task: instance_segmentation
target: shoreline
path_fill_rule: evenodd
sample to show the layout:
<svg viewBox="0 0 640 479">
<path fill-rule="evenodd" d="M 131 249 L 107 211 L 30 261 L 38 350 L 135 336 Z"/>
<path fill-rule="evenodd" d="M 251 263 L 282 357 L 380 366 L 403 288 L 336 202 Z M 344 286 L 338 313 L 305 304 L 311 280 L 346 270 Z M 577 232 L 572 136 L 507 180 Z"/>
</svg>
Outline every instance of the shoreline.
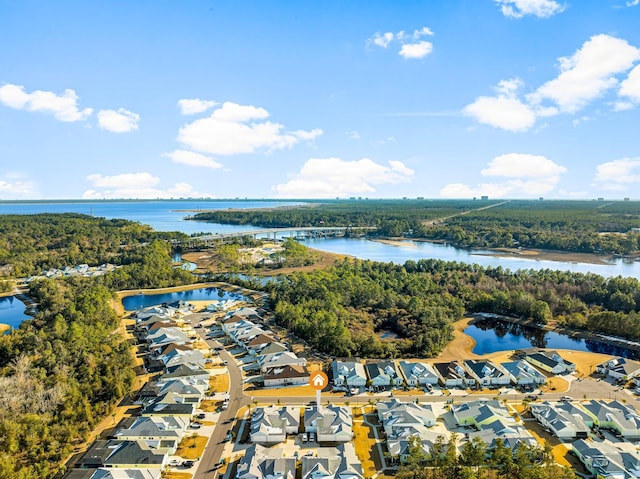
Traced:
<svg viewBox="0 0 640 479">
<path fill-rule="evenodd" d="M 584 253 L 556 250 L 504 248 L 462 248 L 453 246 L 456 248 L 468 250 L 473 254 L 479 256 L 506 257 L 523 257 L 527 259 L 566 262 L 582 263 L 600 265 L 611 265 L 614 259 L 614 255 L 599 255 L 592 253 Z M 423 242 L 437 244 L 449 244 L 445 241 L 441 240 L 434 240 L 419 238 L 414 239 L 396 238 L 380 238 L 369 240 L 393 246 L 407 246 L 416 247 L 416 243 Z M 490 253 L 476 253 L 473 251 L 490 251 Z"/>
<path fill-rule="evenodd" d="M 0 324 L 0 335 L 4 334 L 6 332 L 11 330 L 11 326 L 9 324 L 1 323 Z"/>
</svg>

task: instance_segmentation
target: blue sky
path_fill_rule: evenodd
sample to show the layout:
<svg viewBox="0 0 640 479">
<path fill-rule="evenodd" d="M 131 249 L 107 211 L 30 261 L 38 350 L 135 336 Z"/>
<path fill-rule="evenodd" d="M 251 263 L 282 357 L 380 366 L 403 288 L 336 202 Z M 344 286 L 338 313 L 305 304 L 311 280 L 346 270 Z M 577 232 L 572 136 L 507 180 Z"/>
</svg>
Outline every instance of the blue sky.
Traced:
<svg viewBox="0 0 640 479">
<path fill-rule="evenodd" d="M 221 198 L 399 197 L 462 198 L 485 195 L 495 198 L 640 198 L 640 18 L 640 0 L 566 0 L 294 1 L 58 1 L 0 0 L 0 199 L 208 197 Z"/>
</svg>

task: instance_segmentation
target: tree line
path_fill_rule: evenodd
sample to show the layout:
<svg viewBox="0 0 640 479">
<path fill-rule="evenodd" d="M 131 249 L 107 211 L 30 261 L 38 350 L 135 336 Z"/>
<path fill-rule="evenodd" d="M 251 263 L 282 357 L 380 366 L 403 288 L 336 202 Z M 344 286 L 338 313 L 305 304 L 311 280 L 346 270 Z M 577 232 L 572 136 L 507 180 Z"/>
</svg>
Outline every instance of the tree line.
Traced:
<svg viewBox="0 0 640 479">
<path fill-rule="evenodd" d="M 589 201 L 549 201 L 513 200 L 500 204 L 490 201 L 448 200 L 395 200 L 347 201 L 343 200 L 316 205 L 265 210 L 223 211 L 200 213 L 188 219 L 233 224 L 250 224 L 261 227 L 332 226 L 376 227 L 375 231 L 366 233 L 371 236 L 405 237 L 443 241 L 458 247 L 499 248 L 525 247 L 590 253 L 631 254 L 640 250 L 640 202 L 634 201 L 611 202 Z M 488 209 L 481 207 L 497 205 Z"/>
<path fill-rule="evenodd" d="M 408 355 L 429 357 L 437 355 L 452 338 L 453 322 L 463 317 L 465 313 L 485 312 L 521 318 L 541 325 L 556 320 L 559 324 L 636 340 L 640 340 L 640 282 L 633 278 L 604 278 L 598 275 L 546 270 L 519 270 L 513 273 L 507 269 L 436 260 L 408 261 L 403 265 L 346 259 L 325 270 L 293 274 L 267 286 L 277 322 L 290 329 L 320 351 L 337 356 L 390 357 Z M 396 339 L 383 339 L 385 331 L 395 333 Z"/>
</svg>

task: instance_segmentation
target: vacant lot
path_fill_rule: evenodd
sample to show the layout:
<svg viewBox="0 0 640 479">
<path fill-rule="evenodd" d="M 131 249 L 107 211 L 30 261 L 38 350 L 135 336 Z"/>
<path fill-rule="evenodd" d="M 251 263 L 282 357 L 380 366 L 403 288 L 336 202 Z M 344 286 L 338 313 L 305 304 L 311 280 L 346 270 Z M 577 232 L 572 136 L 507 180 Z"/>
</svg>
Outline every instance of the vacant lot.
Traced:
<svg viewBox="0 0 640 479">
<path fill-rule="evenodd" d="M 209 380 L 210 390 L 212 392 L 228 392 L 230 383 L 229 374 L 218 374 L 216 375 L 212 375 Z"/>
<path fill-rule="evenodd" d="M 201 456 L 208 441 L 208 437 L 196 435 L 194 436 L 188 436 L 184 437 L 180 443 L 175 454 L 185 459 L 197 460 Z"/>
<path fill-rule="evenodd" d="M 353 419 L 354 445 L 356 453 L 362 464 L 364 475 L 366 477 L 372 477 L 381 467 L 381 463 L 378 452 L 377 443 L 372 428 L 364 423 L 364 417 L 362 413 L 362 408 L 353 408 Z"/>
</svg>

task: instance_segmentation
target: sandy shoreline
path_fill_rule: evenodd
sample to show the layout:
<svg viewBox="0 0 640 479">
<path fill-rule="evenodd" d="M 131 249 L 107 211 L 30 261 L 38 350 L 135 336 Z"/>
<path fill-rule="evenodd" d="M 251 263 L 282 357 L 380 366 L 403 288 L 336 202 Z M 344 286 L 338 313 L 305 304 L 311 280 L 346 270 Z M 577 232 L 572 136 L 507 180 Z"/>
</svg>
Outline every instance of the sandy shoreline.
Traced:
<svg viewBox="0 0 640 479">
<path fill-rule="evenodd" d="M 11 329 L 11 326 L 7 324 L 1 323 L 0 324 L 0 335 L 7 331 Z"/>
<path fill-rule="evenodd" d="M 491 253 L 475 253 L 474 250 L 480 251 L 481 249 L 469 248 L 471 255 L 502 257 L 522 257 L 530 259 L 564 262 L 570 262 L 603 265 L 610 265 L 614 258 L 610 255 L 602 255 L 554 250 L 530 249 L 504 248 L 481 248 L 485 251 L 491 251 Z M 446 243 L 438 240 L 418 239 L 405 239 L 384 238 L 370 240 L 393 246 L 406 247 L 417 247 L 417 243 L 424 242 L 439 244 Z"/>
</svg>

